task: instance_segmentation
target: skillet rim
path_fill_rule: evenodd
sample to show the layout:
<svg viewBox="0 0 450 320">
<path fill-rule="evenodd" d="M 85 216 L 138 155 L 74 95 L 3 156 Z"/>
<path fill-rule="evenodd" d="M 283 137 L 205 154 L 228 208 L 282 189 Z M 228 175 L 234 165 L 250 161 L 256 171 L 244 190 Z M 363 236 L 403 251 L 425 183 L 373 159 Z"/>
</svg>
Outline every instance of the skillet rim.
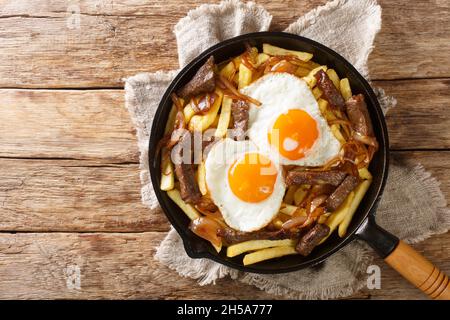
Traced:
<svg viewBox="0 0 450 320">
<path fill-rule="evenodd" d="M 155 193 L 162 210 L 170 222 L 182 239 L 185 250 L 189 257 L 194 258 L 206 258 L 212 260 L 228 267 L 242 271 L 263 274 L 274 274 L 285 273 L 299 270 L 319 264 L 354 240 L 359 229 L 367 223 L 369 216 L 374 216 L 377 205 L 380 199 L 385 186 L 388 173 L 389 153 L 389 142 L 386 122 L 378 100 L 373 90 L 367 80 L 357 71 L 355 67 L 335 51 L 311 39 L 289 33 L 268 31 L 264 32 L 259 32 L 249 33 L 225 40 L 211 47 L 204 51 L 183 68 L 172 81 L 166 90 L 160 101 L 153 120 L 149 142 L 148 158 L 149 160 L 149 170 L 152 183 Z M 368 96 L 371 104 L 374 108 L 377 115 L 376 121 L 381 128 L 380 133 L 383 143 L 384 156 L 382 160 L 382 172 L 376 173 L 382 175 L 382 177 L 378 185 L 372 184 L 369 188 L 377 188 L 375 194 L 370 201 L 365 212 L 361 214 L 360 221 L 354 229 L 350 232 L 338 243 L 322 254 L 313 259 L 306 260 L 297 265 L 278 269 L 261 269 L 234 263 L 224 259 L 217 253 L 213 254 L 208 251 L 198 251 L 194 250 L 190 242 L 192 237 L 188 232 L 192 232 L 185 226 L 181 226 L 173 216 L 177 212 L 171 212 L 166 206 L 162 196 L 163 191 L 159 189 L 158 180 L 159 171 L 154 167 L 156 143 L 158 130 L 157 131 L 155 123 L 168 112 L 163 108 L 169 98 L 170 94 L 197 63 L 212 54 L 221 50 L 225 50 L 227 46 L 236 42 L 246 42 L 244 40 L 259 39 L 267 36 L 289 39 L 306 43 L 314 47 L 319 51 L 326 53 L 343 64 L 358 78 L 365 90 L 364 94 Z"/>
</svg>

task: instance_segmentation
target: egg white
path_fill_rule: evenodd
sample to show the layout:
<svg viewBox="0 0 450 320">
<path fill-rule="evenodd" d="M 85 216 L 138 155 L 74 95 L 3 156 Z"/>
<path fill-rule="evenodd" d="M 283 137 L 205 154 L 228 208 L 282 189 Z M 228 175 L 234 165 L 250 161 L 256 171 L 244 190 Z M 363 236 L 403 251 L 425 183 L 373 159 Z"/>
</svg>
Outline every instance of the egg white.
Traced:
<svg viewBox="0 0 450 320">
<path fill-rule="evenodd" d="M 281 205 L 285 192 L 285 187 L 283 175 L 280 167 L 273 161 L 278 171 L 277 177 L 272 194 L 267 198 L 261 202 L 253 203 L 243 201 L 235 195 L 231 189 L 228 179 L 228 173 L 230 168 L 236 160 L 242 157 L 245 153 L 252 152 L 259 152 L 258 148 L 250 141 L 236 141 L 229 139 L 224 139 L 213 146 L 208 154 L 205 162 L 206 180 L 207 186 L 211 197 L 213 201 L 220 210 L 225 221 L 231 228 L 238 230 L 247 232 L 259 230 L 267 225 L 277 214 Z M 270 160 L 270 156 L 266 155 Z"/>
<path fill-rule="evenodd" d="M 249 112 L 249 129 L 248 133 L 249 139 L 257 145 L 261 152 L 276 155 L 277 159 L 276 161 L 284 165 L 313 166 L 319 166 L 324 164 L 339 153 L 341 147 L 340 142 L 336 139 L 326 121 L 321 114 L 318 104 L 311 90 L 305 81 L 293 75 L 286 73 L 269 73 L 248 86 L 241 89 L 241 92 L 261 102 L 261 107 L 251 104 Z M 295 160 L 288 159 L 280 154 L 277 149 L 272 147 L 268 140 L 268 133 L 279 115 L 286 113 L 292 109 L 300 109 L 306 111 L 316 122 L 319 134 L 317 139 L 311 148 L 306 152 L 303 158 Z"/>
</svg>

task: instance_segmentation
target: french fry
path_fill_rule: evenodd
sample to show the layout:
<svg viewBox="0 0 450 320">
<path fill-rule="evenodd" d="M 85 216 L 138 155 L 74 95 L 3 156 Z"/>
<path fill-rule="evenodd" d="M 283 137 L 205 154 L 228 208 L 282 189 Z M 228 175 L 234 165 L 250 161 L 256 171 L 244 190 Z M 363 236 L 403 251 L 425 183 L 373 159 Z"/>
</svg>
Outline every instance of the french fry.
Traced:
<svg viewBox="0 0 450 320">
<path fill-rule="evenodd" d="M 170 157 L 164 156 L 168 151 L 166 148 L 162 148 L 161 153 L 162 160 L 161 167 L 161 176 L 160 189 L 164 191 L 170 190 L 174 188 L 174 174 L 173 165 L 170 159 Z M 177 110 L 176 106 L 173 104 L 169 114 L 164 133 L 167 134 L 173 129 L 175 121 Z"/>
<path fill-rule="evenodd" d="M 275 220 L 274 218 L 273 224 L 277 229 L 281 229 L 282 228 L 283 222 L 281 219 L 277 218 Z"/>
<path fill-rule="evenodd" d="M 259 53 L 257 56 L 256 61 L 256 63 L 255 67 L 258 67 L 270 58 L 271 57 L 267 54 L 263 53 Z"/>
<path fill-rule="evenodd" d="M 327 71 L 327 66 L 320 66 L 316 68 L 315 68 L 308 73 L 308 75 L 302 78 L 308 85 L 311 89 L 312 88 L 316 85 L 317 81 L 316 77 L 315 79 L 315 74 L 320 70 Z"/>
<path fill-rule="evenodd" d="M 218 116 L 217 114 L 214 120 L 210 126 L 212 128 L 217 128 L 219 123 L 220 117 L 219 113 Z"/>
<path fill-rule="evenodd" d="M 223 246 L 222 242 L 221 241 L 220 245 L 217 245 L 210 242 L 211 244 L 217 252 L 217 253 L 221 253 L 220 252 Z"/>
<path fill-rule="evenodd" d="M 215 132 L 215 136 L 220 138 L 225 136 L 227 132 L 231 116 L 231 111 L 232 99 L 228 96 L 225 95 L 222 100 L 221 112 L 220 113 L 219 117 L 219 121 L 217 125 L 217 128 Z"/>
<path fill-rule="evenodd" d="M 220 71 L 219 73 L 224 77 L 229 80 L 232 80 L 232 78 L 237 71 L 237 70 L 233 61 L 231 61 L 223 67 Z"/>
<path fill-rule="evenodd" d="M 326 120 L 330 121 L 331 120 L 335 120 L 336 118 L 336 116 L 329 110 L 328 105 L 329 105 L 327 101 L 324 99 L 320 98 L 316 101 L 318 101 L 319 109 Z"/>
<path fill-rule="evenodd" d="M 308 185 L 301 185 L 297 190 L 294 196 L 294 204 L 297 206 L 301 204 L 307 195 L 310 188 L 310 186 Z"/>
<path fill-rule="evenodd" d="M 359 169 L 358 168 L 359 175 L 361 179 L 368 180 L 372 180 L 372 176 L 371 174 L 366 167 L 364 167 Z"/>
<path fill-rule="evenodd" d="M 325 222 L 325 224 L 329 226 L 330 230 L 329 234 L 323 239 L 322 239 L 320 243 L 323 243 L 334 231 L 344 219 L 347 214 L 348 214 L 350 206 L 353 200 L 355 194 L 353 190 L 347 197 L 345 200 L 337 210 L 331 214 Z"/>
<path fill-rule="evenodd" d="M 183 110 L 183 112 L 185 119 L 186 123 L 187 121 L 188 123 L 195 114 L 195 112 L 191 105 L 191 103 L 193 103 L 191 99 L 191 102 L 186 105 Z"/>
<path fill-rule="evenodd" d="M 264 249 L 247 254 L 244 256 L 243 261 L 244 266 L 254 264 L 266 260 L 284 256 L 289 255 L 298 254 L 293 246 L 281 246 L 272 248 Z"/>
<path fill-rule="evenodd" d="M 290 239 L 283 240 L 255 240 L 247 241 L 232 245 L 227 248 L 227 257 L 234 257 L 243 253 L 246 252 L 264 249 L 266 248 L 270 248 L 284 246 L 288 246 L 292 247 L 295 245 L 295 241 Z"/>
<path fill-rule="evenodd" d="M 207 189 L 206 182 L 206 178 L 205 174 L 206 174 L 204 161 L 203 163 L 203 161 L 200 163 L 199 163 L 197 171 L 197 180 L 201 194 L 204 195 L 206 195 L 208 191 Z"/>
<path fill-rule="evenodd" d="M 348 78 L 344 78 L 340 80 L 340 88 L 341 94 L 343 97 L 345 101 L 346 101 L 352 97 L 352 93 L 350 85 Z"/>
<path fill-rule="evenodd" d="M 209 128 L 214 121 L 217 115 L 222 101 L 223 93 L 220 89 L 216 89 L 215 92 L 218 96 L 218 97 L 214 102 L 210 110 L 206 114 L 202 115 L 195 115 L 190 119 L 189 124 L 189 131 L 195 131 L 202 132 Z"/>
<path fill-rule="evenodd" d="M 248 68 L 242 63 L 241 62 L 239 69 L 239 77 L 238 88 L 240 89 L 250 84 L 252 80 L 252 71 Z"/>
<path fill-rule="evenodd" d="M 166 125 L 164 133 L 166 134 L 170 132 L 170 130 L 172 130 L 174 126 L 176 117 L 177 109 L 175 105 L 172 105 L 172 107 L 169 113 L 168 119 Z M 184 100 L 180 99 L 182 103 L 184 102 L 182 101 Z"/>
<path fill-rule="evenodd" d="M 339 77 L 334 69 L 328 69 L 326 73 L 337 89 L 338 90 L 340 90 L 340 81 Z"/>
<path fill-rule="evenodd" d="M 294 202 L 294 195 L 297 189 L 297 186 L 293 185 L 294 186 L 289 186 L 284 198 L 284 203 L 292 205 Z"/>
<path fill-rule="evenodd" d="M 236 70 L 239 70 L 241 62 L 242 61 L 241 56 L 235 56 L 237 57 L 233 58 L 232 62 L 234 63 Z"/>
<path fill-rule="evenodd" d="M 342 134 L 340 130 L 340 126 L 336 124 L 332 124 L 334 125 L 331 125 L 331 130 L 336 139 L 342 144 L 345 144 L 346 142 L 346 141 Z"/>
<path fill-rule="evenodd" d="M 194 220 L 200 217 L 200 215 L 198 211 L 191 205 L 184 202 L 181 198 L 180 192 L 176 189 L 172 189 L 172 190 L 167 191 L 167 195 L 174 201 L 191 220 Z"/>
<path fill-rule="evenodd" d="M 162 173 L 161 176 L 160 189 L 164 191 L 168 191 L 173 189 L 175 180 L 174 177 L 174 170 L 173 165 L 171 161 L 170 156 L 165 156 L 167 157 L 162 157 L 161 169 Z M 164 153 L 171 152 L 165 149 L 164 147 L 161 151 L 162 155 Z"/>
<path fill-rule="evenodd" d="M 355 194 L 353 199 L 349 207 L 348 211 L 343 220 L 340 224 L 339 227 L 338 233 L 340 237 L 344 237 L 347 231 L 349 225 L 357 209 L 368 189 L 371 183 L 371 180 L 364 180 L 359 184 L 353 192 Z"/>
<path fill-rule="evenodd" d="M 280 206 L 279 212 L 289 216 L 292 216 L 299 208 L 296 206 L 284 203 L 282 203 L 281 208 Z"/>
<path fill-rule="evenodd" d="M 296 71 L 295 74 L 298 77 L 304 77 L 308 75 L 311 70 L 312 69 L 307 68 L 303 66 L 299 66 Z"/>
<path fill-rule="evenodd" d="M 265 43 L 263 45 L 263 53 L 274 56 L 285 55 L 293 55 L 300 59 L 301 60 L 305 61 L 309 61 L 313 56 L 313 54 L 306 52 L 290 50 L 285 49 L 278 47 Z"/>
<path fill-rule="evenodd" d="M 322 92 L 316 85 L 312 91 L 313 94 L 316 100 L 317 100 L 322 96 Z"/>
</svg>

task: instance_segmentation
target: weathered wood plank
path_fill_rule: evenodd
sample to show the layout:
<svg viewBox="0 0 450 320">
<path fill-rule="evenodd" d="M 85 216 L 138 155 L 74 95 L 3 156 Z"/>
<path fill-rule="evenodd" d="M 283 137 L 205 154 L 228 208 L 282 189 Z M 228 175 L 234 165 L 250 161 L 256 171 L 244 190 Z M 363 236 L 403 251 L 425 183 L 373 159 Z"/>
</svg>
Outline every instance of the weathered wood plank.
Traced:
<svg viewBox="0 0 450 320">
<path fill-rule="evenodd" d="M 93 2 L 81 1 L 68 4 L 65 0 L 48 2 L 41 0 L 24 3 L 10 0 L 2 2 L 0 8 L 0 87 L 121 87 L 123 77 L 144 71 L 169 70 L 177 67 L 176 43 L 172 30 L 177 21 L 189 11 L 199 5 L 199 1 L 189 0 L 155 1 L 151 2 L 126 0 Z M 450 9 L 447 1 L 415 1 L 413 6 L 407 0 L 395 1 L 380 1 L 383 8 L 383 28 L 376 41 L 376 47 L 370 58 L 370 67 L 373 79 L 384 79 L 428 77 L 450 77 Z M 321 0 L 302 2 L 292 0 L 280 2 L 263 0 L 258 2 L 274 15 L 273 30 L 282 30 L 298 17 L 315 7 L 327 1 Z M 423 17 L 427 17 L 428 23 L 423 23 Z"/>
<path fill-rule="evenodd" d="M 163 214 L 159 212 L 152 214 L 140 201 L 140 184 L 137 164 L 119 165 L 106 165 L 88 161 L 54 160 L 36 160 L 0 159 L 0 230 L 13 231 L 35 231 L 44 232 L 48 231 L 119 232 L 158 231 L 168 230 L 168 224 Z M 440 180 L 442 189 L 446 197 L 450 200 L 450 152 L 397 152 L 396 154 L 402 161 L 414 163 L 420 162 Z"/>
<path fill-rule="evenodd" d="M 0 90 L 0 103 L 1 107 L 0 120 L 0 156 L 11 157 L 27 157 L 38 158 L 42 157 L 86 159 L 92 158 L 104 160 L 109 163 L 138 161 L 138 153 L 134 127 L 124 106 L 124 92 L 120 90 L 97 90 L 93 91 L 73 90 L 58 91 L 52 90 Z"/>
<path fill-rule="evenodd" d="M 153 259 L 155 247 L 163 238 L 163 233 L 146 232 L 133 234 L 85 234 L 63 233 L 41 234 L 0 234 L 0 299 L 14 298 L 19 299 L 83 299 L 104 298 L 137 299 L 144 298 L 183 299 L 264 299 L 279 298 L 267 294 L 253 287 L 228 279 L 219 280 L 216 286 L 210 285 L 199 288 L 195 281 L 179 276 Z M 396 273 L 388 269 L 379 259 L 375 261 L 382 269 L 381 290 L 363 290 L 352 298 L 379 298 L 390 299 L 394 298 L 413 299 L 426 298 L 419 291 L 412 288 Z M 433 237 L 420 244 L 414 245 L 445 272 L 450 273 L 449 248 L 450 234 Z M 80 283 L 73 279 L 79 269 Z"/>
<path fill-rule="evenodd" d="M 138 162 L 138 150 L 136 144 L 135 131 L 124 105 L 123 90 L 25 90 L 5 89 L 0 91 L 0 104 L 1 108 L 0 121 L 0 157 L 57 158 L 94 159 L 100 162 L 111 163 Z M 450 148 L 450 80 L 441 79 L 431 80 L 389 81 L 375 82 L 375 85 L 385 88 L 387 93 L 396 97 L 398 101 L 398 106 L 389 113 L 388 119 L 391 147 L 396 149 L 427 148 L 435 149 Z M 427 92 L 427 99 L 423 98 Z"/>
<path fill-rule="evenodd" d="M 166 218 L 159 211 L 152 214 L 141 202 L 140 195 L 139 169 L 137 164 L 121 165 L 100 165 L 86 161 L 41 160 L 28 160 L 0 159 L 0 230 L 23 231 L 107 231 L 119 232 L 130 231 L 136 232 L 150 230 L 168 230 L 168 224 Z"/>
</svg>

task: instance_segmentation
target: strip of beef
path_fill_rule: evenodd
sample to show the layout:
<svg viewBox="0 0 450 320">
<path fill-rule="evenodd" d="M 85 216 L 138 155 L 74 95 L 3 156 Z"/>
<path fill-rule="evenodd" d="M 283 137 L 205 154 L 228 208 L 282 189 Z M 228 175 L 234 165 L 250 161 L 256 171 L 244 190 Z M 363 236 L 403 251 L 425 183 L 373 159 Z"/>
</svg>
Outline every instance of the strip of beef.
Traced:
<svg viewBox="0 0 450 320">
<path fill-rule="evenodd" d="M 336 189 L 327 199 L 325 202 L 326 209 L 331 212 L 337 210 L 344 201 L 350 193 L 351 191 L 355 189 L 359 182 L 358 178 L 352 175 L 348 175 L 343 181 Z"/>
<path fill-rule="evenodd" d="M 353 130 L 359 134 L 363 136 L 370 136 L 370 137 L 374 135 L 373 129 L 369 113 L 364 98 L 363 94 L 359 94 L 351 97 L 346 103 L 346 108 L 347 114 L 352 125 Z"/>
<path fill-rule="evenodd" d="M 322 69 L 315 74 L 315 78 L 317 79 L 317 85 L 322 92 L 323 96 L 328 102 L 331 106 L 340 110 L 343 111 L 345 106 L 345 102 L 343 97 L 334 84 L 328 76 Z"/>
<path fill-rule="evenodd" d="M 233 136 L 235 140 L 244 140 L 246 133 L 248 129 L 249 113 L 249 105 L 245 101 L 237 100 L 232 103 L 231 109 L 233 120 Z"/>
<path fill-rule="evenodd" d="M 261 230 L 253 232 L 245 232 L 239 231 L 229 228 L 223 228 L 218 231 L 218 235 L 221 237 L 225 244 L 230 245 L 246 241 L 255 240 L 270 240 L 293 239 L 297 239 L 300 235 L 300 231 L 292 230 L 288 230 L 282 229 L 275 231 L 271 231 Z"/>
<path fill-rule="evenodd" d="M 214 57 L 210 56 L 203 66 L 199 69 L 192 79 L 177 92 L 178 96 L 182 97 L 184 100 L 202 93 L 212 92 L 215 88 L 214 63 Z"/>
<path fill-rule="evenodd" d="M 298 185 L 305 184 L 312 185 L 323 184 L 327 184 L 337 186 L 343 181 L 346 176 L 346 172 L 336 170 L 324 171 L 314 171 L 296 170 L 292 170 L 287 173 L 286 179 L 286 183 L 288 186 L 293 185 Z"/>
<path fill-rule="evenodd" d="M 192 144 L 192 134 L 187 130 L 183 135 L 180 140 L 174 148 L 174 157 L 173 161 L 175 166 L 175 173 L 179 181 L 180 185 L 180 191 L 181 197 L 185 202 L 193 204 L 198 203 L 202 197 L 195 177 L 193 165 Z"/>
<path fill-rule="evenodd" d="M 322 224 L 317 224 L 313 227 L 301 238 L 296 247 L 296 251 L 300 253 L 300 254 L 304 256 L 308 256 L 312 251 L 320 242 L 323 238 L 327 236 L 330 230 L 329 226 Z"/>
</svg>

